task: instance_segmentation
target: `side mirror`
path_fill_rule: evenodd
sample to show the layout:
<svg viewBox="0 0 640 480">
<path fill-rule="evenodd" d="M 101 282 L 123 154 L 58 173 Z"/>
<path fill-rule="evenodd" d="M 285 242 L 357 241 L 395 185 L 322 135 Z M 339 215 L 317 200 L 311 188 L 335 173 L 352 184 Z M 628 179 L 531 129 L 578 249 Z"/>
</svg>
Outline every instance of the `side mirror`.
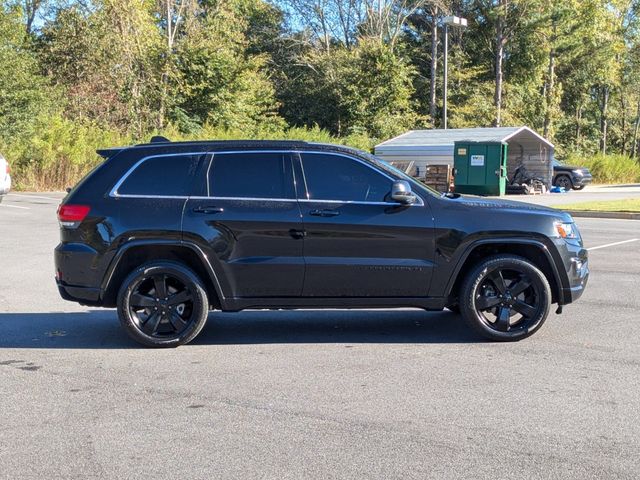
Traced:
<svg viewBox="0 0 640 480">
<path fill-rule="evenodd" d="M 417 199 L 416 195 L 412 193 L 410 184 L 406 181 L 402 180 L 398 180 L 392 183 L 391 198 L 395 201 L 407 205 L 414 204 Z"/>
</svg>

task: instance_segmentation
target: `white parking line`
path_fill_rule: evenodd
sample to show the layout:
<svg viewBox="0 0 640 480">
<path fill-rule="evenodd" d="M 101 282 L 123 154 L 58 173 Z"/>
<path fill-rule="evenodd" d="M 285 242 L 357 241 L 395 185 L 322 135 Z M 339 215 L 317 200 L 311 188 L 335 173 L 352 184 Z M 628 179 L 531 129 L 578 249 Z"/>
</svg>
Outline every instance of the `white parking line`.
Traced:
<svg viewBox="0 0 640 480">
<path fill-rule="evenodd" d="M 586 250 L 590 251 L 605 248 L 619 245 L 638 241 L 640 239 L 634 238 L 635 239 L 631 239 L 623 241 L 607 244 L 589 248 Z"/>
<path fill-rule="evenodd" d="M 0 207 L 16 208 L 19 209 L 31 209 L 28 207 L 18 206 L 14 205 L 10 205 L 2 203 L 0 203 Z"/>
<path fill-rule="evenodd" d="M 22 194 L 8 193 L 7 196 L 13 196 L 23 198 L 41 199 L 50 200 L 60 201 L 60 199 L 51 197 L 42 196 L 28 195 Z"/>
</svg>

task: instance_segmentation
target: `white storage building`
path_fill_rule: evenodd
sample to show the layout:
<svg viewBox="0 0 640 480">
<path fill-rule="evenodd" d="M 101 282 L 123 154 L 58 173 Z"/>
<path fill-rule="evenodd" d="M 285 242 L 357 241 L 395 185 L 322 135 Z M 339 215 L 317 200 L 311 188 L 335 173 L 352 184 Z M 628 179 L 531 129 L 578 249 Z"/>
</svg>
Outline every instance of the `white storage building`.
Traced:
<svg viewBox="0 0 640 480">
<path fill-rule="evenodd" d="M 412 130 L 375 146 L 375 155 L 388 162 L 403 163 L 414 162 L 418 176 L 424 176 L 427 165 L 442 164 L 454 164 L 454 142 L 506 143 L 508 147 L 507 176 L 510 181 L 517 166 L 523 165 L 530 173 L 545 180 L 550 189 L 553 175 L 552 161 L 554 153 L 554 145 L 528 127 L 516 127 L 414 130 Z"/>
</svg>

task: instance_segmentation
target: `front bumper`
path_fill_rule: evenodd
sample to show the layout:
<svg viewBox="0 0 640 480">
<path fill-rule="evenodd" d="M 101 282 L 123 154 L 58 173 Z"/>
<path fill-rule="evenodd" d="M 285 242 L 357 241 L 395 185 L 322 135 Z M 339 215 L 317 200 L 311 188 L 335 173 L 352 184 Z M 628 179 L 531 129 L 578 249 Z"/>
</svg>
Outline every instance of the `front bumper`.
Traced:
<svg viewBox="0 0 640 480">
<path fill-rule="evenodd" d="M 582 187 L 592 183 L 593 178 L 592 175 L 584 175 L 582 176 L 572 176 L 572 180 L 574 188 L 575 187 Z"/>
<path fill-rule="evenodd" d="M 562 277 L 561 282 L 562 295 L 558 303 L 561 305 L 569 304 L 579 299 L 582 295 L 588 282 L 589 274 L 588 251 L 581 245 L 570 243 L 562 239 L 553 240 L 562 261 L 561 265 L 563 270 L 559 273 Z"/>
</svg>

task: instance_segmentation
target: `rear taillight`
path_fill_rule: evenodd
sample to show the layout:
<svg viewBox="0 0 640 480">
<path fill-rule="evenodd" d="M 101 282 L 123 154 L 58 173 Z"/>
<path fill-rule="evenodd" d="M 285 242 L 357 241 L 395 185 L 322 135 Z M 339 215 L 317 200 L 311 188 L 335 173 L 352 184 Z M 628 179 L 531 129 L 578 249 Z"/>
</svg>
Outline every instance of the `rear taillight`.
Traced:
<svg viewBox="0 0 640 480">
<path fill-rule="evenodd" d="M 59 205 L 57 213 L 59 222 L 62 226 L 69 227 L 77 227 L 86 217 L 90 211 L 90 207 L 86 205 Z"/>
<path fill-rule="evenodd" d="M 8 162 L 5 162 L 6 168 L 6 173 L 7 175 L 10 174 L 11 170 L 10 166 Z"/>
</svg>

